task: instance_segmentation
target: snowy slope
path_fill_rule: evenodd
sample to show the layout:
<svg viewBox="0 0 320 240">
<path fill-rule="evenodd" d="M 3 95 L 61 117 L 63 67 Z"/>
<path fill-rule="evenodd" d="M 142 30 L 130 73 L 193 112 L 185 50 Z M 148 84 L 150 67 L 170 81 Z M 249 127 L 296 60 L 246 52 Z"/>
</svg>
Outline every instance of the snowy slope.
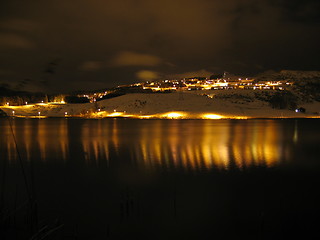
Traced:
<svg viewBox="0 0 320 240">
<path fill-rule="evenodd" d="M 281 117 L 318 117 L 320 110 L 320 103 L 317 102 L 300 105 L 307 109 L 306 113 L 297 113 L 291 110 L 286 110 L 272 109 L 267 102 L 260 101 L 252 98 L 252 91 L 248 91 L 249 99 L 240 99 L 231 91 L 227 89 L 228 93 L 219 90 L 213 99 L 195 92 L 144 94 L 140 93 L 134 94 L 129 94 L 113 98 L 100 101 L 95 103 L 52 105 L 53 104 L 43 105 L 13 106 L 0 107 L 10 116 L 34 116 L 63 117 L 67 116 L 98 117 L 129 115 L 132 117 L 145 116 L 145 115 L 158 117 L 165 113 L 172 112 L 184 112 L 183 118 L 202 118 L 204 114 L 214 114 L 229 118 L 244 117 L 258 117 L 262 118 Z M 221 97 L 224 94 L 228 96 Z"/>
</svg>

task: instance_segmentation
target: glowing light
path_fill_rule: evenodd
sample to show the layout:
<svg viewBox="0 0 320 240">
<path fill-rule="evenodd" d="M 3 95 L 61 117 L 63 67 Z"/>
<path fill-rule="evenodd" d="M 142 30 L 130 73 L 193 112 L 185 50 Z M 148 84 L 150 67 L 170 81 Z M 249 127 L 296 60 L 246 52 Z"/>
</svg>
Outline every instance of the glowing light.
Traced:
<svg viewBox="0 0 320 240">
<path fill-rule="evenodd" d="M 68 112 L 65 112 L 65 115 L 68 115 Z"/>
<path fill-rule="evenodd" d="M 208 119 L 219 119 L 223 118 L 223 116 L 215 114 L 207 114 L 203 115 L 203 118 Z"/>
<path fill-rule="evenodd" d="M 168 112 L 170 113 L 166 113 L 162 115 L 161 116 L 165 118 L 175 118 L 173 119 L 177 118 L 180 118 L 184 116 L 186 114 L 179 112 Z"/>
<path fill-rule="evenodd" d="M 120 116 L 123 114 L 120 112 L 115 112 L 110 114 L 107 116 L 114 117 Z"/>
<path fill-rule="evenodd" d="M 244 116 L 235 116 L 231 119 L 250 119 L 250 117 Z"/>
<path fill-rule="evenodd" d="M 152 118 L 154 116 L 148 115 L 144 115 L 142 116 L 138 116 L 139 118 L 144 119 Z"/>
<path fill-rule="evenodd" d="M 169 117 L 171 118 L 180 117 L 183 115 L 178 113 L 172 112 L 174 113 L 169 113 L 168 116 Z"/>
</svg>

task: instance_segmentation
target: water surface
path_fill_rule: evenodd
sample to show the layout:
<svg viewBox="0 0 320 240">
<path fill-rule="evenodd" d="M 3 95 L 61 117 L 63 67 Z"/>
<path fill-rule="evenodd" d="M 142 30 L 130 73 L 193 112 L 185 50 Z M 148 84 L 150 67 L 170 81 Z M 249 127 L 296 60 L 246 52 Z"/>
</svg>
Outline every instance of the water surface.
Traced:
<svg viewBox="0 0 320 240">
<path fill-rule="evenodd" d="M 57 220 L 64 225 L 57 233 L 56 239 L 69 239 L 75 236 L 81 239 L 226 239 L 242 237 L 248 239 L 285 239 L 295 236 L 306 237 L 317 233 L 318 217 L 320 210 L 318 194 L 320 166 L 319 156 L 320 150 L 319 140 L 320 136 L 319 120 L 308 119 L 294 120 L 151 120 L 117 119 L 89 120 L 76 119 L 0 119 L 0 146 L 2 177 L 5 181 L 5 206 L 9 209 L 14 208 L 13 200 L 18 205 L 23 203 L 27 197 L 19 156 L 25 169 L 28 184 L 33 187 L 38 205 L 39 225 L 51 224 Z M 7 230 L 7 237 L 13 232 Z"/>
</svg>

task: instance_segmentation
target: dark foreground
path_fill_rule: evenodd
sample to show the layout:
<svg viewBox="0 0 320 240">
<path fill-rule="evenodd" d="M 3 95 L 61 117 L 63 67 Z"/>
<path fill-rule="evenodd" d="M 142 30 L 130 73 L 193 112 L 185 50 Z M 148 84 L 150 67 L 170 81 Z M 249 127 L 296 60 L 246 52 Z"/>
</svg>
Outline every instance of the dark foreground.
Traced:
<svg viewBox="0 0 320 240">
<path fill-rule="evenodd" d="M 12 121 L 12 132 L 8 121 L 1 120 L 1 206 L 1 239 L 44 239 L 290 239 L 294 237 L 302 239 L 319 239 L 320 197 L 318 193 L 320 180 L 319 147 L 320 129 L 318 120 L 262 120 L 238 121 L 224 120 L 220 121 L 182 120 L 130 120 L 120 119 L 112 120 L 22 119 Z M 12 133 L 16 139 L 22 161 L 21 165 L 14 143 Z M 25 178 L 20 167 L 24 167 Z"/>
</svg>

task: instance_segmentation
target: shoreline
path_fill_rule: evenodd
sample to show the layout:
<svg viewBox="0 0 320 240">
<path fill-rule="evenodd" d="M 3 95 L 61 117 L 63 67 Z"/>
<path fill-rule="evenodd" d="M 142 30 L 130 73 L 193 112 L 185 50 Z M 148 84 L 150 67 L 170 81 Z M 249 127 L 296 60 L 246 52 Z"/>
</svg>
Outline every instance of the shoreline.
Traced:
<svg viewBox="0 0 320 240">
<path fill-rule="evenodd" d="M 289 120 L 312 119 L 320 119 L 320 116 L 308 116 L 294 117 L 290 116 L 278 117 L 226 117 L 212 119 L 208 118 L 180 118 L 148 117 L 126 117 L 122 116 L 100 117 L 92 117 L 70 116 L 66 117 L 60 116 L 22 116 L 16 115 L 18 116 L 1 116 L 0 118 L 21 119 L 78 119 L 93 120 L 114 119 L 127 119 L 132 120 L 130 119 L 139 120 L 286 120 L 291 119 Z"/>
<path fill-rule="evenodd" d="M 188 93 L 182 100 L 178 92 L 169 94 L 128 94 L 121 96 L 92 103 L 74 104 L 61 104 L 47 103 L 33 104 L 18 106 L 0 106 L 0 108 L 8 117 L 29 118 L 45 118 L 49 117 L 66 118 L 100 119 L 105 118 L 151 119 L 283 119 L 320 118 L 320 102 L 299 103 L 298 108 L 304 108 L 305 112 L 297 112 L 294 110 L 272 108 L 267 102 L 256 99 L 252 99 L 248 102 L 231 96 L 227 99 L 215 98 L 211 98 L 201 95 Z"/>
</svg>

